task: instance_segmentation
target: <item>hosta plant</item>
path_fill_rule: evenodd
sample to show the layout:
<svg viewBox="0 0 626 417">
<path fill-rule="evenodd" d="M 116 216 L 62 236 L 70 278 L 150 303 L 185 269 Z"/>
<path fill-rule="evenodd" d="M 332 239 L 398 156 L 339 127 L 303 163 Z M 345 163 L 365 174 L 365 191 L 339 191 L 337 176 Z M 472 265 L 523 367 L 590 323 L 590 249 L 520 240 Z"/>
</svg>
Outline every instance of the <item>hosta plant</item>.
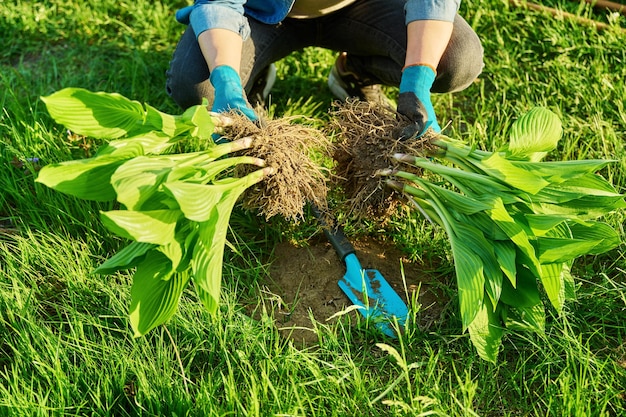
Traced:
<svg viewBox="0 0 626 417">
<path fill-rule="evenodd" d="M 431 138 L 429 155 L 395 154 L 394 158 L 401 163 L 399 168 L 378 171 L 389 186 L 403 193 L 417 210 L 446 231 L 455 267 L 462 324 L 481 357 L 491 361 L 496 359 L 503 333 L 507 330 L 526 330 L 544 332 L 545 313 L 542 292 L 546 294 L 550 304 L 560 313 L 567 298 L 574 297 L 575 285 L 570 269 L 573 260 L 580 256 L 598 254 L 611 250 L 621 243 L 618 233 L 598 218 L 625 206 L 624 198 L 599 172 L 613 161 L 599 160 L 543 161 L 544 157 L 556 148 L 562 133 L 559 117 L 547 109 L 538 107 L 521 116 L 511 127 L 508 144 L 495 152 L 486 152 L 441 135 Z"/>
<path fill-rule="evenodd" d="M 71 88 L 62 90 L 42 99 L 52 117 L 75 134 L 101 139 L 106 142 L 93 157 L 47 165 L 40 171 L 36 181 L 56 190 L 85 200 L 116 201 L 119 209 L 101 212 L 102 223 L 112 232 L 132 242 L 98 267 L 95 272 L 105 274 L 128 269 L 134 270 L 131 292 L 130 322 L 136 336 L 140 336 L 166 321 L 174 314 L 183 291 L 191 280 L 199 298 L 209 312 L 216 313 L 219 303 L 223 254 L 231 211 L 242 192 L 272 172 L 272 168 L 264 167 L 264 161 L 254 157 L 230 155 L 250 146 L 250 138 L 215 145 L 211 138 L 217 122 L 223 120 L 208 112 L 205 105 L 192 107 L 181 115 L 173 116 L 116 94 L 92 92 Z M 187 141 L 201 142 L 203 151 L 173 153 Z M 246 164 L 258 168 L 240 178 L 233 175 L 233 167 Z"/>
</svg>

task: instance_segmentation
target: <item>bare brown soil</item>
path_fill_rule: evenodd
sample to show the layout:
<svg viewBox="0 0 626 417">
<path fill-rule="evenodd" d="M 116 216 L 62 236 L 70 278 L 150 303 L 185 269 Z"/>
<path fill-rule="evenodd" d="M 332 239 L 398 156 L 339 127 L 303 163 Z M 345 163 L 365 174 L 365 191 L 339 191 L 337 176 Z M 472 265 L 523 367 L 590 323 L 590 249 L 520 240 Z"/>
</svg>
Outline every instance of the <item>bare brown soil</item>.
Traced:
<svg viewBox="0 0 626 417">
<path fill-rule="evenodd" d="M 322 236 L 312 240 L 309 246 L 297 246 L 288 242 L 281 243 L 276 246 L 268 274 L 260 294 L 260 304 L 252 306 L 249 314 L 258 317 L 263 310 L 273 318 L 277 327 L 283 336 L 290 338 L 298 345 L 308 346 L 318 342 L 318 334 L 314 329 L 321 325 L 333 325 L 338 320 L 349 320 L 353 324 L 358 313 L 353 311 L 348 314 L 331 318 L 351 305 L 350 301 L 338 286 L 338 280 L 345 274 L 345 266 L 328 242 Z M 352 242 L 363 268 L 378 270 L 392 287 L 409 306 L 415 298 L 420 306 L 417 322 L 409 325 L 417 326 L 422 330 L 427 330 L 440 318 L 442 310 L 448 301 L 432 283 L 434 279 L 426 273 L 420 265 L 410 262 L 403 253 L 392 245 L 368 237 Z"/>
</svg>

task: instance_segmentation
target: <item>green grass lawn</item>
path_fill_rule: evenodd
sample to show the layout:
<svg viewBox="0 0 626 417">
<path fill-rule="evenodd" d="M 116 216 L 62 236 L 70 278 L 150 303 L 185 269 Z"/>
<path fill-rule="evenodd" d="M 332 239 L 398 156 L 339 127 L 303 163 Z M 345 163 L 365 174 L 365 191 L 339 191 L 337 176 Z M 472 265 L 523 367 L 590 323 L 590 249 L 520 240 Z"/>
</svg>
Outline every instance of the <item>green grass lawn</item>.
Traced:
<svg viewBox="0 0 626 417">
<path fill-rule="evenodd" d="M 302 350 L 280 336 L 269 317 L 253 320 L 241 309 L 267 271 L 264 256 L 278 240 L 306 241 L 315 230 L 311 221 L 296 225 L 279 219 L 270 223 L 239 208 L 232 217 L 231 249 L 225 256 L 223 306 L 217 318 L 206 314 L 192 292 L 186 292 L 173 320 L 142 338 L 134 339 L 127 320 L 131 275 L 97 276 L 90 272 L 124 243 L 110 234 L 99 222 L 98 209 L 110 209 L 108 204 L 87 203 L 53 191 L 34 181 L 38 165 L 88 156 L 96 144 L 73 137 L 51 120 L 40 97 L 69 86 L 117 93 L 173 114 L 181 113 L 164 91 L 165 72 L 182 27 L 174 21 L 173 12 L 186 1 L 103 1 L 49 0 L 0 3 L 0 104 L 0 416 L 96 415 L 127 416 L 377 416 L 381 415 L 494 416 L 626 416 L 626 255 L 624 245 L 606 254 L 578 259 L 574 265 L 579 295 L 560 315 L 548 308 L 545 335 L 507 333 L 497 364 L 479 360 L 466 333 L 462 335 L 458 307 L 453 302 L 437 325 L 426 332 L 413 329 L 396 342 L 358 328 L 320 325 L 318 345 Z M 469 0 L 462 5 L 462 13 L 481 37 L 485 50 L 485 70 L 478 80 L 464 92 L 433 97 L 437 114 L 448 135 L 491 151 L 503 144 L 511 122 L 534 106 L 547 106 L 563 121 L 564 136 L 553 159 L 616 159 L 603 173 L 621 192 L 626 192 L 626 34 L 626 19 L 578 2 L 561 0 L 542 3 L 613 25 L 600 32 L 583 24 L 516 7 L 502 0 Z M 324 85 L 335 54 L 312 47 L 277 62 L 278 80 L 271 96 L 270 112 L 275 116 L 307 115 L 321 127 L 326 124 L 332 97 Z M 424 247 L 441 258 L 437 261 L 445 282 L 454 282 L 445 237 L 417 215 L 397 218 L 382 230 L 355 223 L 348 228 L 352 237 L 384 234 L 412 260 L 420 261 Z M 617 213 L 605 220 L 624 236 L 625 213 Z M 395 351 L 382 350 L 380 343 L 391 345 Z M 454 301 L 455 287 L 445 288 Z"/>
</svg>

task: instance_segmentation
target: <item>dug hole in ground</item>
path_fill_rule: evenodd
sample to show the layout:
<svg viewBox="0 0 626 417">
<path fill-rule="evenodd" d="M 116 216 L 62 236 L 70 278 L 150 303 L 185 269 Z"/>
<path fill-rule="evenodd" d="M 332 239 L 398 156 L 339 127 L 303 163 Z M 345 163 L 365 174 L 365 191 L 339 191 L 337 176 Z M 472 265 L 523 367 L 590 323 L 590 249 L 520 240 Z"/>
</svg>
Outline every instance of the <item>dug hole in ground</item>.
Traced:
<svg viewBox="0 0 626 417">
<path fill-rule="evenodd" d="M 354 310 L 346 315 L 338 315 L 352 304 L 338 285 L 338 281 L 345 272 L 345 266 L 329 243 L 320 235 L 309 242 L 309 246 L 297 246 L 289 242 L 279 243 L 275 248 L 267 276 L 263 279 L 259 305 L 248 307 L 251 314 L 258 317 L 263 311 L 272 316 L 281 334 L 292 339 L 296 345 L 308 346 L 319 342 L 319 337 L 315 330 L 316 324 L 312 320 L 322 325 L 335 324 L 336 320 L 346 320 L 353 324 L 356 323 L 358 313 Z M 410 262 L 402 252 L 391 244 L 366 237 L 352 242 L 355 248 L 360 262 L 365 269 L 376 269 L 408 305 L 416 301 L 419 306 L 416 326 L 423 330 L 429 329 L 439 318 L 448 301 L 432 282 L 434 278 L 424 273 L 420 265 Z"/>
<path fill-rule="evenodd" d="M 398 195 L 383 186 L 381 181 L 374 175 L 377 170 L 390 168 L 393 153 L 402 151 L 422 152 L 428 141 L 413 142 L 409 141 L 399 142 L 395 139 L 399 127 L 395 112 L 363 102 L 351 101 L 336 107 L 330 127 L 340 139 L 332 146 L 322 132 L 284 119 L 263 120 L 260 126 L 237 119 L 226 134 L 234 140 L 249 136 L 254 137 L 254 145 L 245 153 L 265 160 L 267 165 L 275 168 L 275 173 L 258 186 L 247 191 L 244 197 L 244 205 L 258 210 L 261 215 L 269 218 L 277 214 L 294 219 L 303 216 L 303 207 L 311 201 L 325 211 L 329 176 L 331 185 L 340 188 L 345 198 L 342 209 L 357 217 L 364 217 L 384 223 L 396 210 L 399 204 Z M 270 259 L 268 273 L 259 284 L 258 301 L 247 306 L 248 314 L 257 319 L 266 314 L 272 317 L 281 334 L 304 346 L 319 343 L 316 327 L 341 320 L 352 325 L 362 318 L 357 311 L 341 314 L 352 304 L 337 284 L 347 268 L 321 233 L 302 246 L 287 242 L 277 244 Z M 438 319 L 449 301 L 436 286 L 432 276 L 425 274 L 423 266 L 410 262 L 404 253 L 391 243 L 369 237 L 351 240 L 363 269 L 377 269 L 407 305 L 417 304 L 417 322 L 412 324 L 423 330 L 430 328 Z M 335 163 L 334 173 L 329 173 L 309 159 L 311 149 L 334 159 Z M 377 135 L 368 134 L 372 129 L 378 129 Z"/>
</svg>

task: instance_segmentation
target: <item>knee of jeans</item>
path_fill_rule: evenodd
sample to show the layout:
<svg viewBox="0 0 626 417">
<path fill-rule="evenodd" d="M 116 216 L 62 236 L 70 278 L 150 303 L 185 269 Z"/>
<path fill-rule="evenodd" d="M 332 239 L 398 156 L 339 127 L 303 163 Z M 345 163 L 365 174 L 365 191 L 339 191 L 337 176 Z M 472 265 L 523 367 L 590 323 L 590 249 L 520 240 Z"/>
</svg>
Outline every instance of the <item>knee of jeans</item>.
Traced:
<svg viewBox="0 0 626 417">
<path fill-rule="evenodd" d="M 474 48 L 462 54 L 458 59 L 444 67 L 443 71 L 439 71 L 431 91 L 437 93 L 449 93 L 461 91 L 468 87 L 478 78 L 484 67 L 482 46 L 479 48 Z"/>
<path fill-rule="evenodd" d="M 455 92 L 463 90 L 473 83 L 483 70 L 484 66 L 484 52 L 481 41 L 476 33 L 468 27 L 462 33 L 452 37 L 438 68 L 438 74 L 432 89 L 432 92 L 440 93 Z"/>
<path fill-rule="evenodd" d="M 166 74 L 166 81 L 165 88 L 166 92 L 170 98 L 172 98 L 175 103 L 180 107 L 184 109 L 187 108 L 185 100 L 183 100 L 179 93 L 180 91 L 175 80 L 172 76 L 169 70 Z"/>
<path fill-rule="evenodd" d="M 213 90 L 208 81 L 198 84 L 192 85 L 186 82 L 178 82 L 175 78 L 168 76 L 165 87 L 167 93 L 180 108 L 186 109 L 195 105 L 202 104 L 204 97 L 209 101 L 209 106 L 213 99 Z"/>
<path fill-rule="evenodd" d="M 455 73 L 453 77 L 451 77 L 448 88 L 448 92 L 456 92 L 464 90 L 472 84 L 478 77 L 481 73 L 484 67 L 482 48 L 480 52 L 476 51 L 472 55 L 466 56 L 466 58 Z"/>
</svg>

